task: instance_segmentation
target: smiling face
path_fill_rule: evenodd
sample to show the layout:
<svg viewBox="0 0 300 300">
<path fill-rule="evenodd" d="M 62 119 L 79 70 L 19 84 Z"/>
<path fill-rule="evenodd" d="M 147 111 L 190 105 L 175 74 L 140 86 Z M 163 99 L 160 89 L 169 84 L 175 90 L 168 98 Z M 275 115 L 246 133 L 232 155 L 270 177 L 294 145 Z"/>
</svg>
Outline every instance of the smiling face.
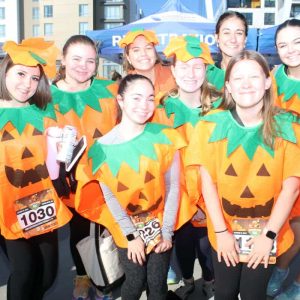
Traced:
<svg viewBox="0 0 300 300">
<path fill-rule="evenodd" d="M 253 60 L 247 59 L 239 61 L 232 67 L 231 72 L 229 78 L 225 83 L 227 90 L 231 95 L 236 104 L 237 109 L 244 110 L 253 109 L 256 111 L 260 112 L 263 106 L 263 98 L 266 90 L 270 88 L 271 84 L 271 78 L 269 77 L 267 78 L 262 68 L 259 63 Z"/>
<path fill-rule="evenodd" d="M 97 55 L 96 51 L 94 47 L 88 44 L 78 43 L 74 43 L 69 46 L 66 54 L 62 60 L 62 65 L 65 65 L 66 76 L 65 80 L 68 82 L 83 83 L 88 81 L 91 77 L 95 75 L 96 71 L 96 65 Z"/>
<path fill-rule="evenodd" d="M 282 62 L 289 67 L 299 67 L 300 65 L 300 27 L 296 26 L 289 26 L 280 30 L 277 35 L 276 41 L 276 45 L 278 53 Z"/>
<path fill-rule="evenodd" d="M 153 87 L 148 81 L 143 79 L 139 79 L 129 83 L 126 89 L 123 94 L 123 96 L 119 95 L 117 97 L 118 102 L 122 111 L 122 121 L 126 120 L 136 125 L 142 125 L 146 123 L 148 119 L 152 116 L 155 108 L 154 96 L 154 92 Z"/>
<path fill-rule="evenodd" d="M 127 59 L 132 66 L 138 71 L 147 71 L 151 70 L 154 66 L 157 58 L 156 57 L 156 52 L 154 47 L 152 43 L 149 43 L 145 37 L 141 35 L 135 39 L 133 43 L 129 45 L 129 50 L 127 56 L 126 54 Z"/>
<path fill-rule="evenodd" d="M 177 60 L 175 64 L 171 69 L 173 75 L 180 90 L 186 93 L 194 93 L 200 90 L 205 78 L 206 70 L 205 64 L 201 58 L 193 58 L 186 62 L 184 62 Z"/>
<path fill-rule="evenodd" d="M 245 46 L 246 42 L 246 36 L 244 22 L 243 24 L 242 20 L 234 16 L 224 20 L 221 25 L 218 33 L 215 37 L 218 44 L 221 52 L 223 56 L 231 57 L 243 50 Z"/>
<path fill-rule="evenodd" d="M 13 65 L 7 72 L 5 78 L 6 87 L 12 99 L 11 104 L 15 106 L 22 106 L 27 105 L 28 100 L 34 95 L 37 89 L 39 83 L 40 77 L 40 70 L 38 66 L 34 67 L 30 67 L 22 65 Z M 9 99 L 4 99 L 7 100 Z"/>
</svg>

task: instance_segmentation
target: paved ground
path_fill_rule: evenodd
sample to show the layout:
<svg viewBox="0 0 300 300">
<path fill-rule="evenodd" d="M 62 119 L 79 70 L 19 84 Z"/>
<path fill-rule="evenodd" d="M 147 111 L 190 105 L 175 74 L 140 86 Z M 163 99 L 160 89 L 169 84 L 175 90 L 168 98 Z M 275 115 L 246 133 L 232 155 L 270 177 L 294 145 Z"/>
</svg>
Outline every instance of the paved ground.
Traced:
<svg viewBox="0 0 300 300">
<path fill-rule="evenodd" d="M 68 226 L 59 231 L 60 247 L 60 260 L 58 274 L 56 281 L 43 300 L 72 300 L 72 291 L 73 285 L 72 281 L 75 274 L 73 263 L 71 258 L 70 253 L 68 242 L 68 238 L 69 232 Z M 9 273 L 9 267 L 8 263 L 6 259 L 0 249 L 0 300 L 6 300 L 6 284 Z M 196 288 L 194 292 L 189 298 L 189 300 L 204 300 L 205 298 L 201 290 L 201 270 L 197 262 L 195 268 Z M 294 265 L 291 273 L 288 280 L 290 281 L 295 272 L 296 268 L 298 271 L 300 267 L 300 254 L 299 254 Z M 114 293 L 115 299 L 121 299 L 119 289 Z M 169 288 L 173 290 L 179 286 L 177 285 L 169 286 Z M 145 294 L 143 294 L 141 300 L 146 300 Z"/>
</svg>

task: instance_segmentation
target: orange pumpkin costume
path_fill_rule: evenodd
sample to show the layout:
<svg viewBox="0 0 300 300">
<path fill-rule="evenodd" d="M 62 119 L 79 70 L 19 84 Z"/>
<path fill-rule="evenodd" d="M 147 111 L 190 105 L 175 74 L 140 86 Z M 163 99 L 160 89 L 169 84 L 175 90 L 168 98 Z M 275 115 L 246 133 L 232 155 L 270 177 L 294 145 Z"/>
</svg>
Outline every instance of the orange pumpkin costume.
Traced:
<svg viewBox="0 0 300 300">
<path fill-rule="evenodd" d="M 275 90 L 276 89 L 275 93 L 277 93 L 277 97 L 275 97 L 275 104 L 280 107 L 284 108 L 284 109 L 293 111 L 300 115 L 300 82 L 299 80 L 288 77 L 285 70 L 285 65 L 281 64 L 272 74 L 274 75 L 273 81 Z M 300 216 L 300 196 L 295 203 L 293 209 L 291 213 L 291 218 L 298 216 Z"/>
<path fill-rule="evenodd" d="M 27 238 L 36 235 L 40 235 L 58 228 L 66 224 L 71 218 L 71 214 L 65 205 L 61 202 L 54 189 L 45 163 L 47 152 L 46 138 L 44 134 L 45 128 L 56 125 L 56 118 L 54 110 L 52 106 L 48 105 L 45 111 L 38 108 L 34 105 L 18 108 L 0 108 L 0 134 L 1 138 L 0 149 L 0 172 L 1 176 L 0 195 L 1 200 L 0 205 L 0 222 L 1 234 L 7 239 Z"/>
<path fill-rule="evenodd" d="M 94 140 L 105 134 L 115 126 L 117 117 L 117 104 L 115 98 L 117 91 L 117 84 L 109 80 L 101 80 L 95 78 L 88 89 L 76 92 L 69 92 L 60 90 L 54 85 L 51 86 L 51 90 L 54 106 L 57 113 L 60 124 L 71 125 L 77 128 L 78 136 L 86 135 L 88 147 L 89 147 L 93 144 Z M 98 195 L 101 197 L 102 192 L 101 191 L 98 184 L 94 185 L 91 181 L 89 188 L 90 188 L 90 192 L 89 196 Z M 82 169 L 86 162 L 87 156 L 86 158 L 87 150 L 81 158 L 76 170 L 76 173 Z M 68 206 L 74 207 L 74 196 L 72 193 L 69 198 L 63 199 Z"/>
<path fill-rule="evenodd" d="M 300 130 L 298 118 L 290 113 L 283 113 L 275 115 L 275 122 L 281 129 L 276 134 L 274 151 L 264 143 L 260 133 L 261 125 L 249 128 L 240 126 L 234 119 L 229 111 L 219 111 L 207 114 L 197 125 L 194 132 L 187 150 L 186 166 L 203 165 L 208 171 L 217 188 L 222 209 L 227 228 L 231 231 L 234 219 L 268 219 L 282 187 L 282 182 L 287 178 L 293 176 L 300 177 L 300 169 L 295 162 L 300 159 L 299 139 Z M 279 232 L 277 243 L 277 255 L 283 254 L 293 243 L 293 235 L 288 220 Z M 208 215 L 208 231 L 211 244 L 216 250 L 216 239 L 213 226 Z"/>
<path fill-rule="evenodd" d="M 145 212 L 151 212 L 151 214 L 159 219 L 162 224 L 165 195 L 164 175 L 167 171 L 172 163 L 175 152 L 186 144 L 175 130 L 159 124 L 148 123 L 145 128 L 142 134 L 129 141 L 120 144 L 106 145 L 97 142 L 89 149 L 89 157 L 91 160 L 93 172 L 97 180 L 104 183 L 113 193 L 129 216 L 136 215 Z M 127 248 L 127 241 L 118 224 L 114 219 L 105 203 L 98 202 L 99 216 L 98 222 L 104 225 L 111 233 L 117 245 L 123 248 Z"/>
</svg>

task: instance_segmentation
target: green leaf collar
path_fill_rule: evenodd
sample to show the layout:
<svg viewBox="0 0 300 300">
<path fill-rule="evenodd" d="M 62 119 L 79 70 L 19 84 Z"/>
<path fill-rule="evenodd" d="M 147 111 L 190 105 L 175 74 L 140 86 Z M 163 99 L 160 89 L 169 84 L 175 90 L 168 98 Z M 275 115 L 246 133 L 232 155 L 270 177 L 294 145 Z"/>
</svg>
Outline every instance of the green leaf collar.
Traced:
<svg viewBox="0 0 300 300">
<path fill-rule="evenodd" d="M 262 124 L 252 127 L 244 127 L 237 123 L 230 112 L 226 110 L 216 113 L 207 115 L 203 117 L 203 120 L 215 123 L 217 123 L 210 137 L 209 142 L 215 142 L 227 139 L 228 142 L 227 147 L 227 156 L 230 156 L 240 145 L 243 149 L 251 161 L 256 151 L 259 146 L 266 150 L 273 158 L 274 154 L 274 150 L 265 144 L 261 132 Z M 275 116 L 275 120 L 277 131 L 276 136 L 293 143 L 296 143 L 296 138 L 292 123 L 297 122 L 297 117 L 290 113 L 280 113 Z"/>
<path fill-rule="evenodd" d="M 132 140 L 123 143 L 110 145 L 102 144 L 97 141 L 92 145 L 88 153 L 88 157 L 92 159 L 92 169 L 95 174 L 104 162 L 107 163 L 113 175 L 117 176 L 122 164 L 125 163 L 131 167 L 135 172 L 139 172 L 140 162 L 141 156 L 145 156 L 153 160 L 157 160 L 157 156 L 154 145 L 157 144 L 164 144 L 168 145 L 172 144 L 171 140 L 161 131 L 168 126 L 154 123 L 147 123 L 147 124 L 143 132 Z"/>
<path fill-rule="evenodd" d="M 26 107 L 10 108 L 0 108 L 0 130 L 10 121 L 17 130 L 19 134 L 22 134 L 27 124 L 30 124 L 38 130 L 42 132 L 44 131 L 44 118 L 47 117 L 56 120 L 56 117 L 54 109 L 52 105 L 48 104 L 45 110 L 40 109 L 34 105 L 24 106 Z"/>
<path fill-rule="evenodd" d="M 282 64 L 277 70 L 275 74 L 276 84 L 277 82 L 277 89 L 278 95 L 280 95 L 284 94 L 283 101 L 284 102 L 286 102 L 290 100 L 295 94 L 297 95 L 299 100 L 300 100 L 300 80 L 298 80 L 288 77 L 285 71 L 285 65 Z"/>
<path fill-rule="evenodd" d="M 104 80 L 94 79 L 92 83 L 89 88 L 83 91 L 75 92 L 69 92 L 58 89 L 55 85 L 51 85 L 51 91 L 54 105 L 58 105 L 58 109 L 60 113 L 65 114 L 72 110 L 80 117 L 82 116 L 86 106 L 88 106 L 97 111 L 102 112 L 101 106 L 99 102 L 99 99 L 101 103 L 101 98 L 114 98 L 113 94 L 106 87 L 114 82 L 108 80 Z"/>
<path fill-rule="evenodd" d="M 221 69 L 214 65 L 208 65 L 206 71 L 206 77 L 209 83 L 216 87 L 217 90 L 222 90 L 224 86 L 225 80 L 225 71 L 222 69 Z"/>
</svg>

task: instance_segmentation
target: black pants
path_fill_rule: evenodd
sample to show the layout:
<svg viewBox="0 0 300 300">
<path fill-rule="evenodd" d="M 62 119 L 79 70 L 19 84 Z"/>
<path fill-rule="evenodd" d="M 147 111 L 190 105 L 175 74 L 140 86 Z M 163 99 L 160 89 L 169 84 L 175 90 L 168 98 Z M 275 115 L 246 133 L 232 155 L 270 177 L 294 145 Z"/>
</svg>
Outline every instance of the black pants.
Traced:
<svg viewBox="0 0 300 300">
<path fill-rule="evenodd" d="M 6 244 L 7 254 L 12 268 L 7 287 L 7 300 L 42 300 L 45 293 L 52 285 L 56 276 L 58 264 L 58 242 L 57 231 L 55 231 L 28 239 L 6 240 Z"/>
<path fill-rule="evenodd" d="M 207 234 L 207 227 L 195 227 L 189 222 L 181 227 L 175 234 L 175 243 L 177 259 L 184 279 L 188 279 L 192 277 L 194 272 L 194 263 L 197 256 L 202 270 L 202 276 L 205 281 L 210 281 L 214 279 L 213 264 L 212 265 L 211 248 Z"/>
<path fill-rule="evenodd" d="M 128 300 L 136 300 L 140 299 L 141 295 L 147 283 L 147 300 L 165 300 L 166 298 L 168 288 L 167 285 L 167 276 L 170 258 L 171 250 L 163 253 L 157 254 L 153 252 L 147 255 L 147 259 L 143 266 L 141 266 L 128 259 L 127 254 L 127 249 L 123 248 L 118 248 L 119 252 L 120 259 L 124 269 L 126 278 L 122 286 L 121 291 L 121 299 Z"/>
<path fill-rule="evenodd" d="M 77 276 L 78 275 L 82 276 L 86 275 L 86 271 L 82 262 L 82 260 L 76 246 L 77 243 L 86 237 L 89 236 L 90 230 L 90 221 L 79 214 L 78 214 L 74 208 L 69 208 L 71 212 L 72 212 L 73 216 L 69 224 L 70 224 L 70 248 L 73 261 L 76 267 Z"/>
<path fill-rule="evenodd" d="M 266 291 L 269 279 L 271 275 L 274 265 L 268 265 L 268 268 L 264 268 L 264 264 L 260 264 L 256 269 L 248 268 L 246 263 L 240 263 L 234 267 L 233 266 L 227 267 L 223 259 L 221 263 L 218 262 L 217 257 L 217 253 L 213 250 L 213 262 L 215 273 L 215 300 L 238 300 L 238 294 L 240 294 L 241 300 L 266 300 Z"/>
</svg>

